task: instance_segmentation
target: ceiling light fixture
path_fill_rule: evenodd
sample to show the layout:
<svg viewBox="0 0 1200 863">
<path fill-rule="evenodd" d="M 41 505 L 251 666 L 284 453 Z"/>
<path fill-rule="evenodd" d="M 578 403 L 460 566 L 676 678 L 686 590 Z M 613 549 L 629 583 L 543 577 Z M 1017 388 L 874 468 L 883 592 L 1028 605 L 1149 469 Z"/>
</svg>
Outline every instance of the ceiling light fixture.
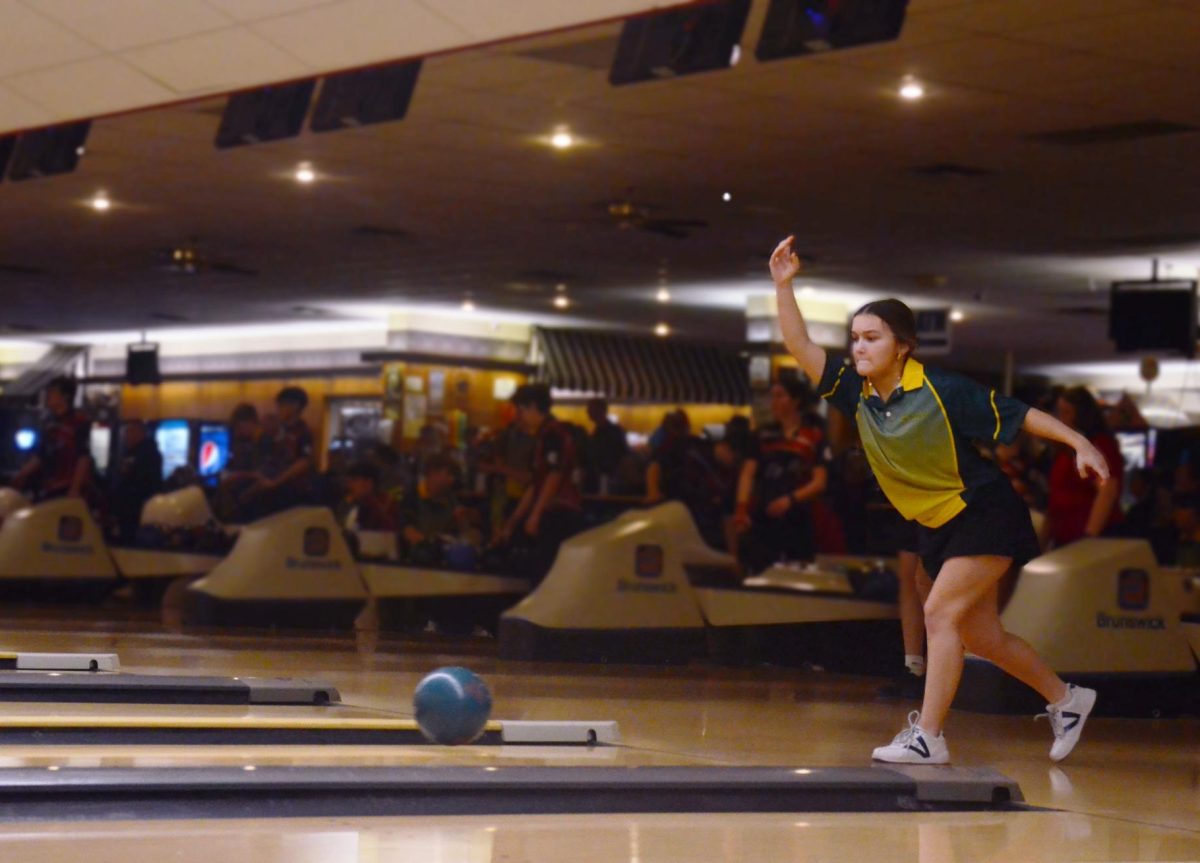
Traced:
<svg viewBox="0 0 1200 863">
<path fill-rule="evenodd" d="M 569 148 L 574 145 L 575 139 L 565 127 L 561 127 L 552 134 L 550 141 L 551 145 L 557 149 L 564 150 Z"/>
<path fill-rule="evenodd" d="M 470 313 L 476 311 L 476 306 L 469 297 L 462 302 L 461 307 L 462 311 Z"/>
<path fill-rule="evenodd" d="M 99 212 L 104 212 L 110 210 L 112 203 L 106 193 L 101 191 L 96 193 L 90 202 L 90 206 L 95 210 Z"/>
<path fill-rule="evenodd" d="M 900 88 L 899 93 L 900 97 L 907 101 L 916 101 L 922 99 L 925 95 L 925 90 L 922 84 L 912 77 L 906 77 Z"/>
<path fill-rule="evenodd" d="M 961 310 L 955 309 L 950 311 L 949 317 L 952 322 L 962 322 L 965 318 L 965 314 Z"/>
<path fill-rule="evenodd" d="M 656 294 L 656 299 L 661 303 L 667 303 L 672 299 L 669 290 L 665 287 L 660 287 Z"/>
<path fill-rule="evenodd" d="M 555 296 L 553 303 L 556 308 L 563 309 L 569 308 L 570 304 L 570 300 L 564 295 Z"/>
<path fill-rule="evenodd" d="M 730 202 L 732 199 L 732 194 L 729 192 L 724 192 L 721 199 L 725 202 Z"/>
<path fill-rule="evenodd" d="M 304 184 L 312 183 L 316 179 L 316 175 L 310 163 L 305 162 L 300 164 L 295 171 L 295 178 L 297 182 Z"/>
<path fill-rule="evenodd" d="M 659 322 L 656 326 L 654 330 L 655 335 L 661 337 L 666 337 L 671 333 L 668 324 Z"/>
</svg>

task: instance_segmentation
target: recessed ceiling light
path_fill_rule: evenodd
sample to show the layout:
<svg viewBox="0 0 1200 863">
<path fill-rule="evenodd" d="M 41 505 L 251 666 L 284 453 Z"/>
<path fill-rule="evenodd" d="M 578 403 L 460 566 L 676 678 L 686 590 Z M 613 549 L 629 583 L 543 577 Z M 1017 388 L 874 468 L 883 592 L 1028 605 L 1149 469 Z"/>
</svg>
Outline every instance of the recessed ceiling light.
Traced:
<svg viewBox="0 0 1200 863">
<path fill-rule="evenodd" d="M 90 200 L 90 205 L 95 211 L 102 212 L 108 211 L 111 207 L 112 202 L 104 192 L 99 192 Z"/>
<path fill-rule="evenodd" d="M 570 306 L 570 300 L 564 295 L 555 296 L 553 303 L 556 308 L 565 309 Z"/>
<path fill-rule="evenodd" d="M 732 194 L 729 192 L 724 192 L 721 199 L 725 202 L 730 202 L 732 199 Z"/>
<path fill-rule="evenodd" d="M 662 337 L 667 337 L 670 333 L 670 327 L 665 323 L 658 323 L 654 330 L 655 335 Z"/>
<path fill-rule="evenodd" d="M 962 322 L 965 318 L 965 314 L 961 310 L 955 309 L 950 312 L 949 318 L 953 322 Z"/>
<path fill-rule="evenodd" d="M 308 184 L 313 182 L 316 177 L 315 171 L 310 164 L 306 162 L 298 166 L 295 172 L 295 179 L 302 184 Z"/>
<path fill-rule="evenodd" d="M 660 287 L 656 294 L 656 298 L 659 302 L 664 303 L 669 302 L 671 298 L 669 290 L 664 287 Z"/>
<path fill-rule="evenodd" d="M 917 101 L 924 97 L 925 90 L 922 84 L 916 80 L 910 77 L 905 79 L 900 88 L 899 93 L 900 97 L 907 101 Z"/>
<path fill-rule="evenodd" d="M 555 288 L 556 292 L 561 293 L 565 293 L 567 289 L 567 285 L 564 283 L 558 283 Z"/>
<path fill-rule="evenodd" d="M 461 309 L 466 312 L 475 312 L 476 307 L 472 300 L 466 298 L 461 305 Z"/>
<path fill-rule="evenodd" d="M 576 142 L 571 133 L 564 128 L 560 128 L 553 133 L 549 141 L 553 147 L 561 150 L 570 148 Z"/>
</svg>

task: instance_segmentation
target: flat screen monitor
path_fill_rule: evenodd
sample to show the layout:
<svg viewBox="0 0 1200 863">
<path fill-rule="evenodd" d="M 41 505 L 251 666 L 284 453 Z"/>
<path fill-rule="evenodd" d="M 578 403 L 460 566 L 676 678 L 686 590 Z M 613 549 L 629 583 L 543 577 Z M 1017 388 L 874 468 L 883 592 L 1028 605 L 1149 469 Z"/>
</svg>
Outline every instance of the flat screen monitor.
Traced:
<svg viewBox="0 0 1200 863">
<path fill-rule="evenodd" d="M 227 426 L 218 424 L 202 424 L 199 430 L 197 464 L 199 476 L 204 479 L 213 478 L 219 475 L 224 468 L 229 458 L 230 440 L 230 434 Z"/>
<path fill-rule="evenodd" d="M 160 422 L 155 430 L 155 439 L 162 456 L 163 478 L 167 480 L 177 468 L 189 466 L 189 459 L 191 439 L 191 424 L 186 420 L 165 420 Z"/>
<path fill-rule="evenodd" d="M 1190 359 L 1195 356 L 1197 336 L 1197 282 L 1185 280 L 1157 280 L 1138 282 L 1115 282 L 1111 287 L 1109 326 L 1109 335 L 1118 352 L 1163 351 L 1178 353 Z"/>
</svg>

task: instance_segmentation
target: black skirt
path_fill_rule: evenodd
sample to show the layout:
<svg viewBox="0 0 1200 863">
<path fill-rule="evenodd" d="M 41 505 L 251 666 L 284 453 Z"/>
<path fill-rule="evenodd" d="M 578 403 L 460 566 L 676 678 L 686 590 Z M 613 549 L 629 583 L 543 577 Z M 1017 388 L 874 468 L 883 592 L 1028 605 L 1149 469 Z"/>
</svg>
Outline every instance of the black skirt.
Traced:
<svg viewBox="0 0 1200 863">
<path fill-rule="evenodd" d="M 1007 478 L 1000 478 L 976 489 L 965 509 L 944 525 L 934 528 L 918 525 L 918 551 L 929 577 L 935 578 L 946 561 L 957 557 L 994 556 L 1011 558 L 1013 565 L 1018 569 L 1041 553 L 1027 505 L 1016 493 Z"/>
</svg>

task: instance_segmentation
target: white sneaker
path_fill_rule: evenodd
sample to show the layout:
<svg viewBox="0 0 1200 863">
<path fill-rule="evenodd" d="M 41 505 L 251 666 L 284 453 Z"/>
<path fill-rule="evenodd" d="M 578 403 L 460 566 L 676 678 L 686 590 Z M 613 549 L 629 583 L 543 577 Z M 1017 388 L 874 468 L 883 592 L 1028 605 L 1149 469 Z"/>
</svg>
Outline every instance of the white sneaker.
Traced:
<svg viewBox="0 0 1200 863">
<path fill-rule="evenodd" d="M 874 749 L 872 759 L 890 763 L 929 764 L 948 764 L 950 759 L 944 735 L 932 736 L 918 726 L 920 715 L 919 711 L 913 711 L 908 715 L 909 727 L 898 734 L 889 745 Z"/>
<path fill-rule="evenodd" d="M 1037 718 L 1047 716 L 1051 724 L 1055 739 L 1050 750 L 1050 758 L 1056 762 L 1063 760 L 1069 755 L 1079 740 L 1085 723 L 1096 701 L 1097 695 L 1095 690 L 1070 684 L 1067 702 L 1061 706 L 1048 705 L 1046 714 L 1039 714 Z"/>
</svg>

